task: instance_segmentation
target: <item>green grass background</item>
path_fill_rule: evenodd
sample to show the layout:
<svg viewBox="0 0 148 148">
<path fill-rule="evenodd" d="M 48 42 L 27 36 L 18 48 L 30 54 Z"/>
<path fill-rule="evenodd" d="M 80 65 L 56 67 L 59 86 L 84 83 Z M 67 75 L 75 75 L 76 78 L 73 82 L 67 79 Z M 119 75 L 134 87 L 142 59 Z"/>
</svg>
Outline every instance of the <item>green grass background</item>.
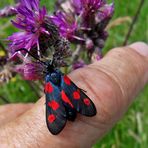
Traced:
<svg viewBox="0 0 148 148">
<path fill-rule="evenodd" d="M 120 122 L 118 122 L 114 128 L 100 141 L 97 142 L 92 148 L 148 148 L 148 84 L 136 99 L 136 100 L 125 115 Z M 22 80 L 18 75 L 17 77 L 13 78 L 9 83 L 1 87 L 0 92 L 0 96 L 4 96 L 6 98 L 11 102 L 33 102 L 37 100 L 37 96 L 29 85 L 27 81 Z M 148 1 L 146 0 L 145 3 L 140 14 L 139 18 L 129 39 L 128 44 L 136 41 L 141 41 L 148 42 Z M 110 35 L 106 43 L 106 45 L 103 51 L 105 53 L 110 49 L 114 47 L 120 46 L 122 45 L 128 30 L 130 22 L 127 21 L 123 23 L 110 29 L 109 32 Z M 120 17 L 128 16 L 132 18 L 134 15 L 138 6 L 139 6 L 140 0 L 131 0 L 133 1 L 125 0 L 115 0 L 115 12 L 114 16 L 112 20 L 113 21 Z M 0 19 L 0 39 L 3 43 L 3 39 L 12 34 L 16 29 L 11 25 L 10 21 L 12 18 L 6 19 Z M 41 3 L 47 6 L 48 10 L 53 10 L 54 4 L 54 0 L 42 0 Z M 0 0 L 0 8 L 8 4 L 14 4 L 13 0 Z M 0 104 L 4 104 L 4 103 L 0 98 Z"/>
</svg>

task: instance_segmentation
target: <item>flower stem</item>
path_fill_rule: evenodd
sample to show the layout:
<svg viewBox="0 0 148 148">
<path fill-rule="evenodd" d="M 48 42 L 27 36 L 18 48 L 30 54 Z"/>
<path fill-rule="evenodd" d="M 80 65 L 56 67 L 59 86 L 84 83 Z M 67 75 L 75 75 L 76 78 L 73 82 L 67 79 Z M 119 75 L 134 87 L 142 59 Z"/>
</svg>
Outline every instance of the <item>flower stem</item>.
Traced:
<svg viewBox="0 0 148 148">
<path fill-rule="evenodd" d="M 0 48 L 5 51 L 6 51 L 4 46 L 0 41 Z"/>
<path fill-rule="evenodd" d="M 72 56 L 72 63 L 73 63 L 78 60 L 78 59 L 80 55 L 81 50 L 81 46 L 79 45 L 78 45 L 75 51 Z"/>
<path fill-rule="evenodd" d="M 141 1 L 135 15 L 132 22 L 130 26 L 127 34 L 123 43 L 123 46 L 127 45 L 128 41 L 133 30 L 135 24 L 139 16 L 141 10 L 144 3 L 144 0 L 141 0 Z"/>
<path fill-rule="evenodd" d="M 0 95 L 0 98 L 4 103 L 9 104 L 11 102 L 9 101 L 4 97 Z"/>
</svg>

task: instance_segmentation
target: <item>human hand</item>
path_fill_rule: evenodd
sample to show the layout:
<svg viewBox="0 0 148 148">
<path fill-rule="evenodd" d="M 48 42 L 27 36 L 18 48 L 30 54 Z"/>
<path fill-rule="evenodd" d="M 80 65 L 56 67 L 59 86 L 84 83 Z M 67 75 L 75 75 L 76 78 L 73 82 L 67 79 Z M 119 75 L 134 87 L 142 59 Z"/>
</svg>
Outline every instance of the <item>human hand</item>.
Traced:
<svg viewBox="0 0 148 148">
<path fill-rule="evenodd" d="M 0 147 L 15 147 L 17 148 L 30 147 L 37 148 L 35 147 L 46 148 L 48 147 L 53 148 L 63 147 L 68 148 L 88 148 L 99 139 L 112 128 L 117 121 L 121 118 L 128 108 L 133 101 L 135 97 L 148 81 L 148 46 L 143 43 L 136 43 L 129 46 L 125 47 L 116 48 L 112 50 L 100 61 L 92 64 L 84 68 L 72 72 L 69 76 L 73 81 L 76 84 L 81 88 L 87 91 L 87 95 L 89 96 L 96 106 L 97 110 L 97 115 L 93 117 L 86 117 L 79 114 L 75 122 L 67 122 L 66 126 L 60 134 L 55 136 L 51 134 L 48 130 L 46 126 L 45 115 L 45 98 L 43 97 L 34 105 L 27 105 L 23 107 L 15 106 L 16 112 L 11 113 L 11 110 L 4 113 L 5 106 L 0 107 L 0 119 L 2 120 L 0 126 Z M 7 119 L 14 114 L 16 118 L 11 118 L 11 122 Z M 1 108 L 3 108 L 3 118 L 1 118 Z M 15 113 L 22 108 L 25 108 L 18 114 Z M 7 120 L 4 117 L 6 116 Z M 16 116 L 21 115 L 18 117 Z"/>
</svg>

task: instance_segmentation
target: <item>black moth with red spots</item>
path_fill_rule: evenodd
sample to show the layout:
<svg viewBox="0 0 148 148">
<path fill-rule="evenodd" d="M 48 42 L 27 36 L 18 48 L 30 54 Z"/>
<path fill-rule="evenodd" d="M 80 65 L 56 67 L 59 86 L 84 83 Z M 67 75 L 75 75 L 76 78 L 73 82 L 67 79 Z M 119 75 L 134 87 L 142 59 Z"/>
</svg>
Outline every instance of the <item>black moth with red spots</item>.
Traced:
<svg viewBox="0 0 148 148">
<path fill-rule="evenodd" d="M 54 135 L 56 135 L 61 132 L 65 125 L 67 120 L 74 121 L 76 117 L 77 113 L 77 112 L 83 115 L 91 117 L 92 116 L 96 115 L 96 109 L 94 104 L 84 92 L 84 91 L 76 86 L 67 76 L 62 74 L 59 70 L 54 67 L 56 67 L 54 64 L 54 60 L 51 60 L 44 62 L 37 58 L 31 53 L 25 49 L 20 49 L 16 51 L 20 51 L 23 50 L 25 51 L 35 59 L 39 61 L 44 67 L 45 80 L 46 84 L 45 85 L 46 103 L 46 120 L 47 126 L 50 132 Z"/>
<path fill-rule="evenodd" d="M 47 72 L 45 79 L 46 84 L 45 84 L 46 104 L 46 118 L 47 126 L 50 132 L 55 135 L 61 132 L 65 125 L 67 120 L 74 121 L 76 117 L 77 113 L 77 112 L 83 115 L 91 117 L 92 116 L 96 115 L 96 109 L 94 104 L 84 92 L 83 90 L 79 88 L 70 80 L 68 76 L 64 75 L 58 70 L 53 69 L 51 70 L 50 68 L 50 73 L 48 69 Z"/>
</svg>

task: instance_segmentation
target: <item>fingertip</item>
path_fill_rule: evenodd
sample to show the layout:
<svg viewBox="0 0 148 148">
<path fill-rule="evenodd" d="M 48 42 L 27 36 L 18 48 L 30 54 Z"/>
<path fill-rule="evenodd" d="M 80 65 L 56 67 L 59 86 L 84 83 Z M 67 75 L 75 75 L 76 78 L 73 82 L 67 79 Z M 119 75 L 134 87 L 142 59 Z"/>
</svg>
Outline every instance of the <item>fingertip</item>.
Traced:
<svg viewBox="0 0 148 148">
<path fill-rule="evenodd" d="M 134 43 L 128 46 L 133 49 L 137 52 L 143 56 L 147 57 L 148 59 L 148 44 L 147 44 L 143 42 L 138 42 Z"/>
</svg>

